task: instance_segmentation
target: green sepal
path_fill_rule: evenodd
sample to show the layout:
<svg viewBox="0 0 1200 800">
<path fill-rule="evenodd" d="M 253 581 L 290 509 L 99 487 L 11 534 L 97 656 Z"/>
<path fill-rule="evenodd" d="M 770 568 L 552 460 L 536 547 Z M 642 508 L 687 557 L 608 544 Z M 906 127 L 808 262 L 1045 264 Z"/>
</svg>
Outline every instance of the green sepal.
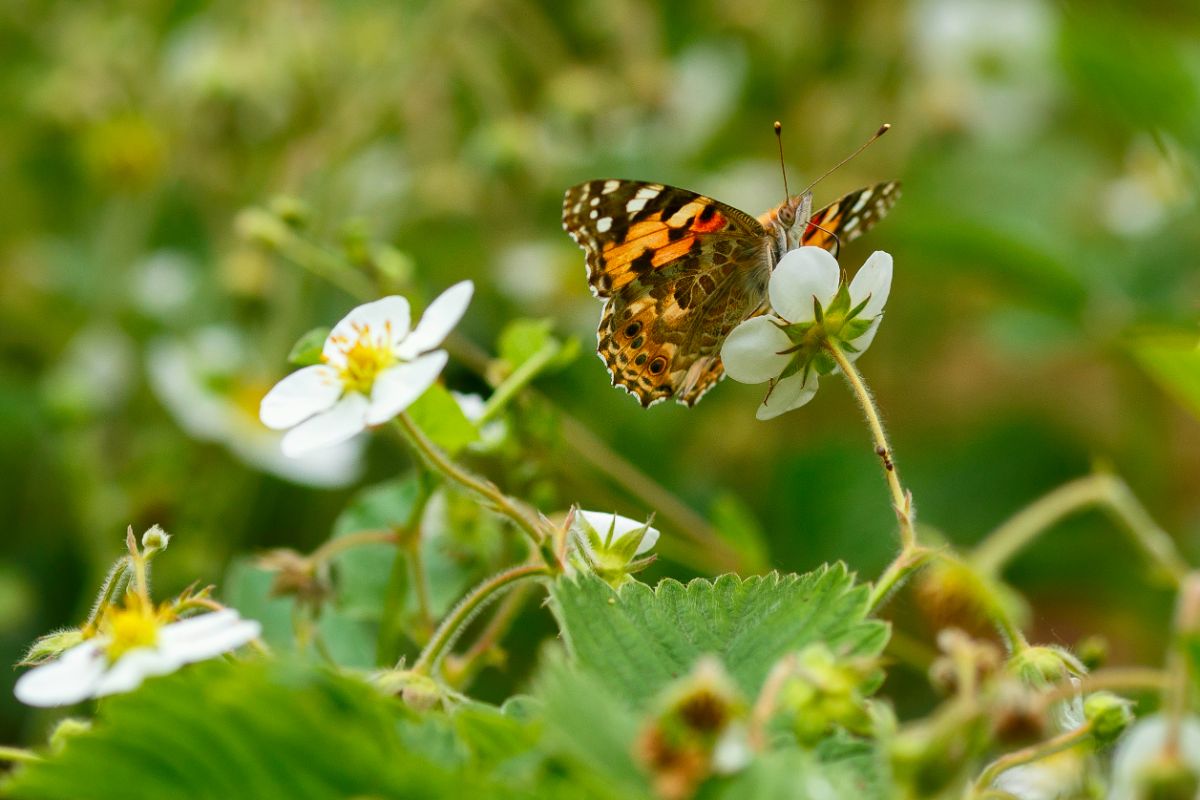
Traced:
<svg viewBox="0 0 1200 800">
<path fill-rule="evenodd" d="M 301 367 L 312 366 L 322 363 L 322 354 L 324 345 L 330 333 L 330 329 L 326 327 L 318 327 L 310 330 L 301 336 L 292 347 L 287 358 L 290 364 Z"/>
</svg>

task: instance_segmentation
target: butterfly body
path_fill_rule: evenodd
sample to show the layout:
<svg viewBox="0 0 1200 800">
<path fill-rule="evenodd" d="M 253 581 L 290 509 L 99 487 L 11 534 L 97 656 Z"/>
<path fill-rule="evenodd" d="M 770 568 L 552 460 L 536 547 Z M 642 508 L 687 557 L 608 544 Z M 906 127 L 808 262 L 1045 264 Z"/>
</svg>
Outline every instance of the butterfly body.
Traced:
<svg viewBox="0 0 1200 800">
<path fill-rule="evenodd" d="M 889 209 L 898 195 L 898 183 L 881 184 L 851 193 L 813 215 L 811 193 L 795 196 L 757 218 L 708 197 L 662 184 L 610 179 L 590 181 L 568 189 L 564 199 L 563 227 L 586 252 L 589 287 L 605 304 L 598 332 L 598 352 L 608 368 L 614 385 L 623 387 L 647 406 L 671 397 L 690 407 L 724 375 L 719 353 L 726 336 L 742 321 L 768 311 L 767 288 L 772 269 L 785 252 L 803 244 L 815 244 L 836 253 L 840 243 L 857 237 Z"/>
</svg>

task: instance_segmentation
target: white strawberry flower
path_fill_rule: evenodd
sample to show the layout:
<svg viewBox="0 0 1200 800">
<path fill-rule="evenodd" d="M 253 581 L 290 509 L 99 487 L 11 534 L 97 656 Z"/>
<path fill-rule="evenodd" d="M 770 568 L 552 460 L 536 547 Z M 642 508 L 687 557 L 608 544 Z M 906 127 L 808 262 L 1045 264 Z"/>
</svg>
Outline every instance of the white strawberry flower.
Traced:
<svg viewBox="0 0 1200 800">
<path fill-rule="evenodd" d="M 356 307 L 332 329 L 322 349 L 321 364 L 305 367 L 284 378 L 262 399 L 259 419 L 271 429 L 291 429 L 283 438 L 282 451 L 292 457 L 348 440 L 368 427 L 389 421 L 416 400 L 436 381 L 447 361 L 447 352 L 438 348 L 463 315 L 473 295 L 473 283 L 465 280 L 449 288 L 430 304 L 415 329 L 410 327 L 410 305 L 404 297 L 391 296 Z"/>
<path fill-rule="evenodd" d="M 637 557 L 649 553 L 658 540 L 661 533 L 647 522 L 641 522 L 613 513 L 582 510 L 576 510 L 571 519 L 570 531 L 574 546 L 573 566 L 577 569 L 594 572 L 615 588 L 628 580 L 630 574 L 642 570 L 653 561 L 653 556 Z"/>
<path fill-rule="evenodd" d="M 867 349 L 876 335 L 890 289 L 893 264 L 890 254 L 880 251 L 873 252 L 848 285 L 843 282 L 840 268 L 834 256 L 822 248 L 807 246 L 788 251 L 776 266 L 770 278 L 769 295 L 774 313 L 749 319 L 733 330 L 724 343 L 721 355 L 727 375 L 741 383 L 771 383 L 771 387 L 755 416 L 764 421 L 806 404 L 817 392 L 819 375 L 833 373 L 838 367 L 825 347 L 826 340 L 838 346 L 852 362 Z"/>
<path fill-rule="evenodd" d="M 67 650 L 57 658 L 33 668 L 18 679 L 14 688 L 16 699 L 28 705 L 43 707 L 70 705 L 91 698 L 132 691 L 148 677 L 167 674 L 186 664 L 213 658 L 241 647 L 259 636 L 261 628 L 258 622 L 242 619 L 236 611 L 228 608 L 164 624 L 155 613 L 143 611 L 139 605 L 132 604 L 124 608 L 112 609 L 101 625 L 100 633 Z"/>
</svg>

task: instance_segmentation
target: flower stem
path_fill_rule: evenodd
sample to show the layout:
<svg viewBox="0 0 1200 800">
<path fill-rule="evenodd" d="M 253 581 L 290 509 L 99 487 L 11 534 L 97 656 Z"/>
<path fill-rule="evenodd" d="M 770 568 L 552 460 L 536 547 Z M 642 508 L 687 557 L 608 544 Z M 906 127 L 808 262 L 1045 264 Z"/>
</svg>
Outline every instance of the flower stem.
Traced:
<svg viewBox="0 0 1200 800">
<path fill-rule="evenodd" d="M 468 594 L 443 621 L 412 667 L 413 672 L 429 675 L 476 613 L 495 597 L 497 593 L 513 583 L 527 578 L 550 575 L 550 569 L 545 565 L 532 564 L 515 567 L 499 573 L 487 579 Z"/>
<path fill-rule="evenodd" d="M 0 746 L 0 762 L 24 763 L 34 762 L 42 760 L 40 756 L 30 750 L 15 747 L 5 746 Z"/>
<path fill-rule="evenodd" d="M 332 538 L 328 540 L 311 553 L 309 560 L 314 564 L 319 564 L 329 560 L 344 551 L 356 547 L 369 544 L 397 544 L 400 538 L 395 531 L 387 530 L 364 530 Z"/>
<path fill-rule="evenodd" d="M 527 599 L 529 583 L 516 588 L 505 597 L 478 637 L 455 662 L 453 672 L 448 678 L 449 683 L 457 688 L 462 689 L 469 685 L 485 664 L 484 660 L 497 645 L 510 628 Z"/>
<path fill-rule="evenodd" d="M 894 590 L 915 572 L 922 568 L 934 553 L 934 551 L 914 543 L 903 549 L 872 585 L 868 605 L 868 613 L 872 613 L 880 608 Z"/>
<path fill-rule="evenodd" d="M 479 496 L 498 512 L 510 519 L 526 534 L 539 552 L 546 535 L 534 511 L 518 500 L 507 496 L 492 482 L 472 474 L 451 461 L 447 455 L 421 431 L 406 413 L 401 413 L 396 419 L 398 429 L 434 471 Z"/>
<path fill-rule="evenodd" d="M 992 532 L 975 550 L 971 560 L 976 569 L 987 575 L 998 574 L 1013 556 L 1044 532 L 1069 515 L 1091 506 L 1101 506 L 1113 516 L 1130 535 L 1135 545 L 1177 585 L 1190 570 L 1170 536 L 1157 525 L 1126 484 L 1116 476 L 1099 473 L 1075 480 L 1054 490 L 1019 512 Z"/>
<path fill-rule="evenodd" d="M 911 495 L 903 489 L 890 445 L 879 413 L 872 396 L 861 375 L 853 363 L 835 342 L 825 338 L 824 346 L 838 364 L 860 405 L 867 420 L 875 445 L 875 451 L 881 461 L 892 498 L 892 503 L 899 520 L 902 551 L 912 551 L 916 546 Z"/>
<path fill-rule="evenodd" d="M 994 780 L 1002 773 L 1014 767 L 1030 763 L 1066 750 L 1088 739 L 1091 735 L 1091 724 L 1084 725 L 1053 738 L 1004 755 L 991 762 L 980 774 L 974 783 L 971 794 L 972 798 L 982 798 Z"/>
</svg>

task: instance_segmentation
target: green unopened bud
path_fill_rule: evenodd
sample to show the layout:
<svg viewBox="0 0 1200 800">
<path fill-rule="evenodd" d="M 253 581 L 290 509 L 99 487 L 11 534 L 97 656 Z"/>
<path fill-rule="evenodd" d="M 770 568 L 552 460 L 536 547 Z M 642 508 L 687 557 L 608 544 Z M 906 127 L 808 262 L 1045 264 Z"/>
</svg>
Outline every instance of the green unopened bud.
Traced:
<svg viewBox="0 0 1200 800">
<path fill-rule="evenodd" d="M 839 727 L 857 733 L 869 733 L 870 717 L 865 707 L 864 686 L 870 684 L 877 671 L 873 662 L 862 660 L 839 661 L 825 644 L 816 644 L 806 648 L 797 656 L 793 674 L 783 686 L 780 696 L 780 708 L 791 715 L 793 729 L 798 741 L 805 746 L 814 745 L 834 729 Z"/>
<path fill-rule="evenodd" d="M 959 627 L 977 636 L 994 631 L 994 619 L 1005 618 L 1020 623 L 1028 617 L 1028 608 L 1018 594 L 999 581 L 981 573 L 968 563 L 945 554 L 930 563 L 920 576 L 916 585 L 916 598 L 926 616 L 939 628 Z"/>
<path fill-rule="evenodd" d="M 1085 699 L 1083 707 L 1085 720 L 1091 725 L 1092 733 L 1097 742 L 1102 745 L 1110 744 L 1120 736 L 1134 719 L 1131 709 L 1131 702 L 1110 692 L 1100 691 L 1090 695 Z"/>
<path fill-rule="evenodd" d="M 275 215 L 258 208 L 250 208 L 239 213 L 235 221 L 235 227 L 239 234 L 247 240 L 271 249 L 277 249 L 291 235 L 286 224 Z"/>
<path fill-rule="evenodd" d="M 1039 689 L 1045 689 L 1062 683 L 1073 677 L 1078 677 L 1086 674 L 1086 669 L 1081 661 L 1065 649 L 1057 646 L 1034 646 L 1023 649 L 1009 661 L 1008 668 L 1013 675 L 1028 686 Z"/>
<path fill-rule="evenodd" d="M 300 229 L 306 226 L 311 216 L 311 212 L 307 204 L 298 198 L 288 195 L 277 195 L 270 200 L 269 209 L 279 219 L 294 229 Z"/>
<path fill-rule="evenodd" d="M 374 676 L 374 683 L 387 694 L 399 695 L 406 705 L 418 711 L 423 711 L 433 708 L 443 697 L 442 689 L 434 679 L 427 675 L 406 669 L 396 669 L 379 673 Z"/>
<path fill-rule="evenodd" d="M 69 629 L 55 632 L 39 637 L 29 648 L 18 665 L 25 666 L 33 666 L 55 658 L 65 651 L 81 643 L 84 639 L 82 631 L 78 629 Z"/>
<path fill-rule="evenodd" d="M 1176 755 L 1163 754 L 1142 768 L 1136 779 L 1136 800 L 1194 800 L 1200 792 L 1200 777 Z"/>
<path fill-rule="evenodd" d="M 165 550 L 169 544 L 170 536 L 163 528 L 156 524 L 143 533 L 141 540 L 142 549 L 144 555 L 148 556 L 153 552 Z"/>
</svg>

